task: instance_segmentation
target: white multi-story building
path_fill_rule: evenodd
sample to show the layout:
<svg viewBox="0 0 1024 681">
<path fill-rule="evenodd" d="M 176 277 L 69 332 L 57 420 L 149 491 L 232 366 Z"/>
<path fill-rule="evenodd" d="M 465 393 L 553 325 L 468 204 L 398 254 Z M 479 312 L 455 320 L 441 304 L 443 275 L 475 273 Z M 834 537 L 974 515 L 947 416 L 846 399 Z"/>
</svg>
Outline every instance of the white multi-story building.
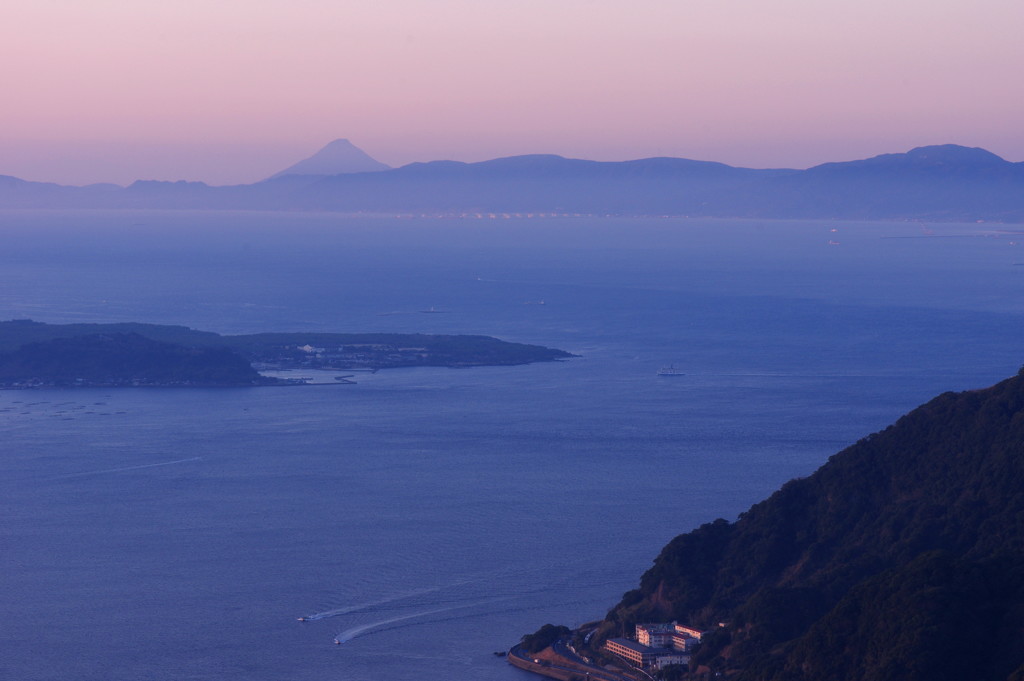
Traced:
<svg viewBox="0 0 1024 681">
<path fill-rule="evenodd" d="M 636 638 L 639 643 L 646 646 L 658 648 L 663 647 L 667 648 L 672 646 L 672 640 L 674 632 L 673 625 L 669 624 L 658 623 L 656 624 L 636 624 Z"/>
<path fill-rule="evenodd" d="M 626 660 L 636 667 L 647 668 L 654 665 L 658 657 L 670 655 L 671 651 L 663 649 L 653 648 L 628 639 L 620 638 L 607 639 L 604 647 L 608 651 Z"/>
<path fill-rule="evenodd" d="M 672 665 L 688 665 L 690 656 L 677 653 L 670 654 L 660 655 L 656 656 L 652 666 L 658 669 L 662 669 L 667 666 Z"/>
<path fill-rule="evenodd" d="M 699 646 L 700 640 L 696 638 L 673 632 L 671 641 L 668 647 L 670 647 L 674 650 L 682 652 L 690 653 Z"/>
<path fill-rule="evenodd" d="M 703 635 L 702 631 L 681 625 L 677 623 L 673 623 L 673 628 L 675 633 L 700 641 Z"/>
<path fill-rule="evenodd" d="M 690 653 L 699 646 L 703 633 L 702 631 L 673 622 L 673 627 L 671 640 L 668 646 L 675 650 L 687 653 Z"/>
<path fill-rule="evenodd" d="M 671 623 L 648 623 L 636 625 L 636 641 L 620 638 L 608 640 L 604 646 L 607 650 L 639 667 L 660 669 L 671 664 L 688 664 L 690 655 L 698 646 L 703 635 L 702 631 L 673 622 Z"/>
</svg>

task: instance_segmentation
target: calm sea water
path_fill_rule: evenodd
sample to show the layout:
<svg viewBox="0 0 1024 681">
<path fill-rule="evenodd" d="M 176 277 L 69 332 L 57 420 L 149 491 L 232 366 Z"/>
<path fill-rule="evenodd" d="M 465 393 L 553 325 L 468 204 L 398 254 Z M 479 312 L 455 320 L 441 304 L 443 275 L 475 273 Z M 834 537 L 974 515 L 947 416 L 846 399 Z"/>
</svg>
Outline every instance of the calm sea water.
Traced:
<svg viewBox="0 0 1024 681">
<path fill-rule="evenodd" d="M 236 390 L 57 390 L 0 392 L 0 607 L 0 677 L 33 680 L 327 679 L 521 681 L 530 678 L 492 655 L 546 622 L 574 625 L 603 615 L 674 535 L 721 516 L 730 519 L 792 477 L 809 474 L 832 454 L 940 392 L 984 386 L 1014 373 L 1024 361 L 1024 238 L 994 226 L 604 219 L 431 220 L 246 213 L 0 213 L 0 316 L 58 323 L 128 321 L 182 324 L 225 333 L 283 330 L 478 333 L 559 347 L 582 355 L 569 362 L 504 368 L 396 370 L 358 377 L 358 385 Z M 672 363 L 687 376 L 659 379 L 656 370 Z"/>
</svg>

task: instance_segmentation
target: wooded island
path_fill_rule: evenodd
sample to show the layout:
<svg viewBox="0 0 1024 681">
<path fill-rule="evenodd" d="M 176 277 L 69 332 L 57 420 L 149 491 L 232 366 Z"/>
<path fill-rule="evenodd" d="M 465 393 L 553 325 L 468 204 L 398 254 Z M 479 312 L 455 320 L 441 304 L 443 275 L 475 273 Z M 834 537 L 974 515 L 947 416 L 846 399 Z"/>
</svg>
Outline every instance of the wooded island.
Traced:
<svg viewBox="0 0 1024 681">
<path fill-rule="evenodd" d="M 387 368 L 426 366 L 459 367 L 513 365 L 564 359 L 574 356 L 561 350 L 534 345 L 507 342 L 489 336 L 469 335 L 307 333 L 271 333 L 240 335 L 221 335 L 180 326 L 133 323 L 52 325 L 28 320 L 0 321 L 0 388 L 75 386 L 231 386 L 286 385 L 294 382 L 261 375 L 260 370 L 322 369 L 327 370 L 375 370 Z"/>
</svg>

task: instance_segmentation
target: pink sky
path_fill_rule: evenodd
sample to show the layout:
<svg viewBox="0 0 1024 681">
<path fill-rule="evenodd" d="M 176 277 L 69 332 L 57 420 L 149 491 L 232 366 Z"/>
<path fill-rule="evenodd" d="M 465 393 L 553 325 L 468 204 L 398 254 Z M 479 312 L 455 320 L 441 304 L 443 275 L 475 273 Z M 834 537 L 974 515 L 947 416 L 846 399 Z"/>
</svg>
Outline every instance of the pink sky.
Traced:
<svg viewBox="0 0 1024 681">
<path fill-rule="evenodd" d="M 345 137 L 388 165 L 443 158 L 470 161 L 526 153 L 552 153 L 604 161 L 667 155 L 755 167 L 802 167 L 945 142 L 984 147 L 1012 161 L 1024 160 L 1024 90 L 1019 72 L 1024 65 L 1024 3 L 1019 0 L 528 0 L 120 0 L 13 0 L 0 9 L 0 93 L 0 174 L 71 184 L 107 181 L 125 184 L 137 179 L 200 180 L 220 184 L 256 181 L 310 154 L 334 138 Z"/>
</svg>

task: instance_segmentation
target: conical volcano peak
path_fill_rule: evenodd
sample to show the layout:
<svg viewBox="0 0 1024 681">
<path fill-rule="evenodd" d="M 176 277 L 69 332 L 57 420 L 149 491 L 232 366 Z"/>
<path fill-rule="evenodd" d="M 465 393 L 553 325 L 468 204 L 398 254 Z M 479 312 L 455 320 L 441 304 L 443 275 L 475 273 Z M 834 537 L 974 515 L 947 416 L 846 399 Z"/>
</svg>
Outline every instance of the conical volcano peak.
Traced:
<svg viewBox="0 0 1024 681">
<path fill-rule="evenodd" d="M 313 155 L 273 175 L 267 179 L 272 179 L 287 175 L 333 175 L 388 170 L 389 166 L 379 162 L 354 145 L 347 139 L 342 138 L 332 141 Z"/>
</svg>

